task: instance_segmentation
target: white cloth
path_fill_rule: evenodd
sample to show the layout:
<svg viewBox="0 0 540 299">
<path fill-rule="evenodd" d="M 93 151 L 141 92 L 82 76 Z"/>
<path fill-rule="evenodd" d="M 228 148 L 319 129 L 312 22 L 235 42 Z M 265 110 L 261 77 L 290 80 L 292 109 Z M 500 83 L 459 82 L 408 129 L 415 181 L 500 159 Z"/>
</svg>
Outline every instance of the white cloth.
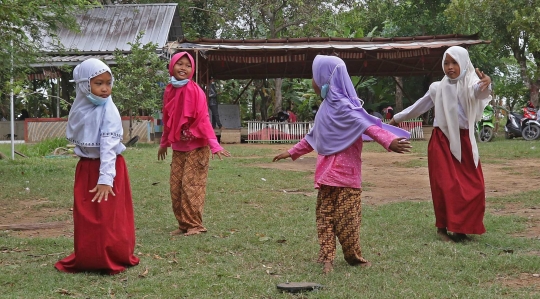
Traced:
<svg viewBox="0 0 540 299">
<path fill-rule="evenodd" d="M 402 112 L 394 116 L 395 122 L 400 122 L 406 119 L 417 117 L 431 108 L 435 107 L 436 126 L 438 126 L 449 140 L 451 153 L 456 159 L 461 162 L 461 144 L 459 132 L 460 127 L 469 129 L 469 138 L 471 143 L 475 165 L 478 166 L 479 158 L 478 150 L 474 134 L 475 123 L 481 119 L 485 107 L 491 100 L 491 85 L 482 92 L 480 90 L 479 79 L 469 58 L 467 50 L 461 47 L 453 46 L 448 49 L 444 54 L 443 59 L 443 70 L 444 68 L 444 60 L 448 54 L 456 60 L 460 67 L 460 75 L 455 79 L 450 79 L 447 75 L 440 81 L 432 83 L 427 94 L 423 98 L 429 97 L 433 102 L 433 105 L 421 113 L 420 104 L 416 107 L 410 106 L 407 113 Z M 426 109 L 428 101 L 423 100 Z"/>
<path fill-rule="evenodd" d="M 68 140 L 76 145 L 75 152 L 79 157 L 96 158 L 100 158 L 100 173 L 98 184 L 102 184 L 113 186 L 113 181 L 116 174 L 115 168 L 116 156 L 124 151 L 125 147 L 121 142 L 123 135 L 123 131 L 121 119 L 118 109 L 111 99 L 101 106 L 97 106 L 91 103 L 86 97 L 90 92 L 90 79 L 108 71 L 112 75 L 110 68 L 104 63 L 97 59 L 92 58 L 84 61 L 74 69 L 73 77 L 76 84 L 76 98 L 72 106 L 69 114 L 66 135 Z"/>
<path fill-rule="evenodd" d="M 458 46 L 453 46 L 446 50 L 443 56 L 443 61 L 442 65 L 444 70 L 444 61 L 447 55 L 452 56 L 460 66 L 460 75 L 455 79 L 450 79 L 447 75 L 437 84 L 433 83 L 430 87 L 430 93 L 435 103 L 435 115 L 437 115 L 438 123 L 439 127 L 449 140 L 451 152 L 456 159 L 461 162 L 461 145 L 458 122 L 458 102 L 462 107 L 468 120 L 469 128 L 469 137 L 473 152 L 473 158 L 476 166 L 478 166 L 479 156 L 475 136 L 474 124 L 481 119 L 485 107 L 491 100 L 491 95 L 481 100 L 477 100 L 475 94 L 474 87 L 480 80 L 476 74 L 467 50 Z"/>
</svg>

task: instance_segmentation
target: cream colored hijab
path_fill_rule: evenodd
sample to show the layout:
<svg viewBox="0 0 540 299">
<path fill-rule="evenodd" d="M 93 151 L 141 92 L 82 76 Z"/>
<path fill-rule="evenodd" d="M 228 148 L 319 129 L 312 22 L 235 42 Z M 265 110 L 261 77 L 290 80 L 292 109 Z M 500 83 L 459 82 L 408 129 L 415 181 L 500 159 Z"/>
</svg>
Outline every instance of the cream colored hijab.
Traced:
<svg viewBox="0 0 540 299">
<path fill-rule="evenodd" d="M 444 70 L 444 61 L 447 54 L 454 58 L 460 67 L 460 73 L 457 79 L 450 79 L 447 75 L 439 82 L 434 82 L 430 87 L 430 95 L 434 102 L 435 108 L 435 116 L 439 127 L 449 140 L 451 152 L 456 159 L 461 162 L 461 146 L 459 129 L 458 110 L 458 98 L 468 120 L 469 136 L 473 152 L 473 158 L 476 166 L 478 166 L 479 159 L 479 155 L 475 137 L 475 123 L 481 119 L 485 107 L 491 100 L 491 96 L 481 100 L 477 100 L 475 96 L 474 87 L 480 79 L 476 74 L 467 50 L 458 46 L 452 46 L 444 52 L 442 65 Z"/>
</svg>

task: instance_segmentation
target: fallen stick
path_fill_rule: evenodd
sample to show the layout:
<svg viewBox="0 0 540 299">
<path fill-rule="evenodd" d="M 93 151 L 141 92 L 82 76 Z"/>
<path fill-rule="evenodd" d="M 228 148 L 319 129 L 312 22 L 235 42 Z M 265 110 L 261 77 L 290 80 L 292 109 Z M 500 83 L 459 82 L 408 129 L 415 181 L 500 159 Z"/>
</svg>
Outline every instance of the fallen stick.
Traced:
<svg viewBox="0 0 540 299">
<path fill-rule="evenodd" d="M 58 228 L 69 225 L 68 224 L 68 223 L 61 221 L 57 221 L 59 222 L 37 223 L 28 223 L 18 224 L 0 225 L 0 230 L 11 230 L 15 231 L 32 230 Z"/>
</svg>

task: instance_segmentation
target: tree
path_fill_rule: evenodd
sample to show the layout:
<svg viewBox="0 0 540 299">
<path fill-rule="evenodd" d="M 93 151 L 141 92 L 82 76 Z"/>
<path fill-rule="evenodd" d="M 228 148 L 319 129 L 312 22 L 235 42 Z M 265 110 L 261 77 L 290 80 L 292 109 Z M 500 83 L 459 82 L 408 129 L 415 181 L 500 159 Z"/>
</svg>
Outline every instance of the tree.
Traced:
<svg viewBox="0 0 540 299">
<path fill-rule="evenodd" d="M 56 31 L 61 27 L 73 30 L 78 30 L 75 17 L 76 13 L 86 9 L 89 5 L 100 4 L 96 0 L 64 0 L 60 1 L 40 0 L 23 1 L 19 0 L 0 1 L 0 109 L 5 116 L 8 109 L 8 95 L 11 89 L 23 89 L 26 82 L 26 73 L 30 64 L 43 55 L 43 49 L 59 49 L 58 43 L 44 45 L 44 36 L 56 37 Z M 9 85 L 10 78 L 15 78 L 15 86 Z"/>
<path fill-rule="evenodd" d="M 226 38 L 244 38 L 248 39 L 267 38 L 294 37 L 301 36 L 307 33 L 312 33 L 309 28 L 316 28 L 312 25 L 327 11 L 331 11 L 331 7 L 325 4 L 338 1 L 328 1 L 316 0 L 312 1 L 294 0 L 243 0 L 239 1 L 216 0 L 207 2 L 210 14 L 219 25 L 221 37 Z M 273 98 L 273 113 L 278 112 L 282 107 L 282 86 L 283 82 L 280 77 L 274 80 L 274 92 L 268 92 L 269 82 L 259 82 L 253 86 L 258 89 L 255 93 L 261 95 L 261 109 L 265 109 L 271 104 L 265 102 Z M 266 111 L 261 111 L 261 115 L 266 115 Z"/>
<path fill-rule="evenodd" d="M 158 45 L 153 43 L 142 45 L 140 41 L 144 32 L 139 32 L 136 39 L 133 43 L 128 43 L 131 47 L 131 53 L 127 54 L 117 50 L 114 54 L 117 65 L 113 69 L 114 79 L 114 95 L 115 101 L 120 111 L 127 112 L 130 117 L 129 139 L 132 139 L 132 117 L 139 114 L 139 110 L 145 110 L 153 112 L 161 106 L 161 101 L 163 92 L 163 88 L 168 82 L 169 75 L 166 62 L 160 58 L 156 52 Z"/>
<path fill-rule="evenodd" d="M 492 61 L 504 58 L 510 55 L 514 57 L 519 67 L 519 72 L 523 83 L 529 91 L 529 98 L 536 107 L 539 103 L 540 73 L 540 18 L 538 18 L 538 8 L 540 1 L 536 0 L 455 0 L 448 9 L 447 13 L 451 20 L 458 30 L 482 32 L 492 40 L 492 46 L 495 50 L 495 56 L 490 57 Z M 500 70 L 504 73 L 504 67 Z"/>
</svg>

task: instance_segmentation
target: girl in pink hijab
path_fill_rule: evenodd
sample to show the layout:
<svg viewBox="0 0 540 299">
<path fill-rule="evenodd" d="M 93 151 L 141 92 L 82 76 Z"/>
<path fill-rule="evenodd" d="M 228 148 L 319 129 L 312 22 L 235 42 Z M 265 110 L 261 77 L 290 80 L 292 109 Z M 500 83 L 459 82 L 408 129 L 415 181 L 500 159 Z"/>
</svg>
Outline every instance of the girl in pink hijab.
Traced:
<svg viewBox="0 0 540 299">
<path fill-rule="evenodd" d="M 202 216 L 205 199 L 210 152 L 214 155 L 230 157 L 230 153 L 219 145 L 210 121 L 205 93 L 196 83 L 191 80 L 194 74 L 195 65 L 192 56 L 186 52 L 181 52 L 174 55 L 169 63 L 170 82 L 167 86 L 163 98 L 163 132 L 158 153 L 158 160 L 164 160 L 167 154 L 168 147 L 172 147 L 173 153 L 170 177 L 170 188 L 173 211 L 178 222 L 178 229 L 174 230 L 170 235 L 182 235 L 187 236 L 199 234 L 208 230 L 203 226 Z"/>
</svg>

